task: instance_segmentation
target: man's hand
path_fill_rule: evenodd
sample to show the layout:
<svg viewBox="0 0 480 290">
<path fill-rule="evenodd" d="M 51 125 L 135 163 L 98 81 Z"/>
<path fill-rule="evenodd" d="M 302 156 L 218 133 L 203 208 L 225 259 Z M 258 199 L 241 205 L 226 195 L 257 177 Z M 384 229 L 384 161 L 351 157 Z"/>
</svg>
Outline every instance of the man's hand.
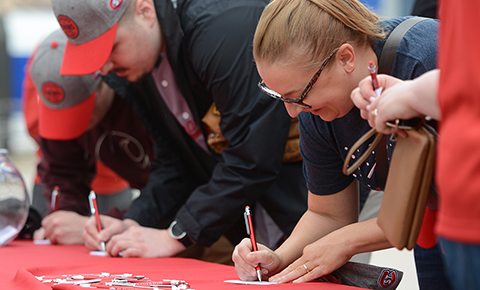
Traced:
<svg viewBox="0 0 480 290">
<path fill-rule="evenodd" d="M 88 220 L 88 217 L 84 216 L 72 211 L 56 211 L 45 217 L 42 221 L 42 227 L 34 232 L 34 240 L 38 240 L 49 239 L 54 244 L 72 245 L 73 244 L 83 244 L 82 233 L 84 227 Z"/>
<path fill-rule="evenodd" d="M 101 250 L 100 243 L 108 241 L 113 235 L 122 233 L 128 228 L 129 224 L 127 221 L 122 221 L 122 220 L 103 215 L 100 215 L 100 218 L 103 228 L 101 232 L 98 231 L 96 220 L 95 216 L 91 216 L 85 226 L 83 234 L 83 239 L 84 245 L 88 248 L 92 250 Z M 136 224 L 135 222 L 132 223 Z"/>
<path fill-rule="evenodd" d="M 120 251 L 123 258 L 133 257 L 152 258 L 173 256 L 182 251 L 185 250 L 185 246 L 181 243 L 170 236 L 167 230 L 162 230 L 138 226 L 131 226 L 126 231 L 121 234 L 113 236 L 107 244 L 107 251 L 112 256 L 119 256 Z"/>
</svg>

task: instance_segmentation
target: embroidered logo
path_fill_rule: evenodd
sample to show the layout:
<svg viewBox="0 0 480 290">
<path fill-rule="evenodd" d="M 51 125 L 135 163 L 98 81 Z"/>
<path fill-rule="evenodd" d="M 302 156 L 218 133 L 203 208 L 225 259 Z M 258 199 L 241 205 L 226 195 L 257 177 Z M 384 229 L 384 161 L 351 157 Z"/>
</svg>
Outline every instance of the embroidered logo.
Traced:
<svg viewBox="0 0 480 290">
<path fill-rule="evenodd" d="M 144 146 L 138 139 L 131 135 L 127 133 L 115 130 L 110 131 L 106 131 L 98 138 L 97 143 L 95 147 L 95 157 L 106 164 L 108 164 L 108 158 L 103 161 L 102 156 L 106 156 L 111 155 L 111 148 L 108 142 L 104 142 L 107 138 L 118 145 L 123 151 L 126 155 L 121 154 L 120 156 L 125 156 L 129 159 L 136 163 L 139 168 L 143 169 L 147 169 L 151 166 L 151 161 L 149 156 Z"/>
<path fill-rule="evenodd" d="M 122 4 L 123 2 L 123 0 L 110 0 L 110 8 L 114 10 L 118 9 Z"/>
<path fill-rule="evenodd" d="M 396 282 L 396 272 L 393 270 L 384 269 L 381 274 L 378 281 L 378 285 L 383 288 L 388 288 Z"/>
<path fill-rule="evenodd" d="M 73 20 L 68 17 L 64 15 L 60 15 L 57 19 L 61 27 L 67 36 L 68 37 L 74 39 L 78 36 L 79 32 L 78 28 L 76 24 Z"/>
<path fill-rule="evenodd" d="M 54 104 L 57 104 L 63 101 L 65 95 L 63 90 L 61 86 L 52 82 L 47 82 L 42 85 L 42 91 L 45 98 L 50 102 Z"/>
</svg>

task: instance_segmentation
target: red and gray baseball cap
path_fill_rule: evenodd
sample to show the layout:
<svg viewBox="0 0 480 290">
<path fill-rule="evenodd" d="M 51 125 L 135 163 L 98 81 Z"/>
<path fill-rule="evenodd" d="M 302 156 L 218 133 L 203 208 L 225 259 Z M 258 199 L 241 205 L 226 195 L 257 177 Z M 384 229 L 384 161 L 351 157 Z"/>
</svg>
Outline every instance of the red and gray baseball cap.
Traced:
<svg viewBox="0 0 480 290">
<path fill-rule="evenodd" d="M 67 41 L 67 37 L 61 29 L 53 32 L 42 41 L 39 46 L 30 67 L 30 73 L 38 93 L 40 96 L 38 104 L 39 112 L 39 130 L 40 136 L 48 139 L 61 140 L 69 140 L 77 138 L 85 132 L 90 122 L 95 104 L 95 96 L 96 90 L 101 80 L 101 76 L 97 73 L 79 76 L 64 76 L 60 74 L 60 69 L 63 55 Z"/>
<path fill-rule="evenodd" d="M 101 68 L 107 61 L 113 47 L 119 20 L 128 6 L 130 0 L 52 0 L 51 4 L 56 17 L 61 27 L 68 38 L 62 65 L 60 72 L 63 75 L 83 75 L 93 73 Z"/>
</svg>

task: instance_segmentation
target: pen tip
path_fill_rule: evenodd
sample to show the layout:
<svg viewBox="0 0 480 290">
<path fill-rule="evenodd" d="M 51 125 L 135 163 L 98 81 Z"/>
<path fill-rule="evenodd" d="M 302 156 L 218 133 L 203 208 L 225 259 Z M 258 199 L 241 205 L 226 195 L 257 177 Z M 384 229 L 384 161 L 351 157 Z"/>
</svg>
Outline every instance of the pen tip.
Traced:
<svg viewBox="0 0 480 290">
<path fill-rule="evenodd" d="M 257 276 L 259 281 L 261 282 L 262 281 L 261 276 L 261 270 L 257 270 Z"/>
</svg>

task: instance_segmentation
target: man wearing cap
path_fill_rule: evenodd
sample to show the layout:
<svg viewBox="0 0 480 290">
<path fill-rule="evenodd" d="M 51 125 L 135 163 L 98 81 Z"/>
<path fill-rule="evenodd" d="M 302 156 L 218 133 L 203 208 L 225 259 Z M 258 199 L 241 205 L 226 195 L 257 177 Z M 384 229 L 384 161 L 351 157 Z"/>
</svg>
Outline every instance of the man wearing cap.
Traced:
<svg viewBox="0 0 480 290">
<path fill-rule="evenodd" d="M 131 203 L 132 195 L 130 188 L 141 188 L 146 184 L 150 171 L 150 162 L 155 156 L 153 150 L 152 139 L 143 125 L 123 99 L 115 95 L 114 91 L 96 74 L 90 74 L 78 76 L 61 76 L 59 71 L 67 39 L 61 28 L 46 37 L 40 44 L 30 61 L 25 82 L 26 92 L 24 99 L 29 108 L 25 110 L 29 117 L 29 129 L 39 145 L 42 158 L 38 165 L 38 173 L 45 188 L 43 193 L 48 201 L 48 215 L 42 220 L 42 228 L 35 233 L 35 239 L 48 238 L 52 243 L 67 244 L 83 244 L 82 236 L 83 228 L 90 214 L 88 195 L 92 187 L 103 193 L 111 190 L 120 192 L 111 196 L 98 195 L 99 212 L 107 212 L 113 216 L 122 217 L 125 210 Z M 50 202 L 55 186 L 59 193 L 55 206 L 58 210 L 54 212 Z M 113 180 L 108 184 L 97 176 L 100 175 L 113 175 Z M 123 192 L 125 181 L 129 190 Z M 39 123 L 34 125 L 33 119 Z"/>
<path fill-rule="evenodd" d="M 283 105 L 262 94 L 257 87 L 259 80 L 251 51 L 251 45 L 257 21 L 268 0 L 191 1 L 129 0 L 52 0 L 52 7 L 59 22 L 68 37 L 61 73 L 67 75 L 91 73 L 99 69 L 110 86 L 130 103 L 153 136 L 159 155 L 153 163 L 149 182 L 127 212 L 123 222 L 105 218 L 103 231 L 99 235 L 91 219 L 86 229 L 85 244 L 92 249 L 98 249 L 99 241 L 108 241 L 107 250 L 113 255 L 152 257 L 171 256 L 196 243 L 209 247 L 223 234 L 235 245 L 246 235 L 243 217 L 244 208 L 247 204 L 258 209 L 262 206 L 280 229 L 280 235 L 264 238 L 275 245 L 284 235 L 289 235 L 306 208 L 307 192 L 300 159 L 283 160 L 288 137 L 291 123 Z M 158 221 L 175 212 L 175 217 L 168 229 L 161 229 Z M 163 157 L 171 153 L 180 155 L 179 165 L 166 162 Z M 272 227 L 257 228 L 261 235 Z M 182 175 L 188 178 L 186 185 L 181 185 Z M 188 169 L 183 172 L 174 165 Z M 260 222 L 260 215 L 256 215 L 256 221 Z"/>
</svg>

